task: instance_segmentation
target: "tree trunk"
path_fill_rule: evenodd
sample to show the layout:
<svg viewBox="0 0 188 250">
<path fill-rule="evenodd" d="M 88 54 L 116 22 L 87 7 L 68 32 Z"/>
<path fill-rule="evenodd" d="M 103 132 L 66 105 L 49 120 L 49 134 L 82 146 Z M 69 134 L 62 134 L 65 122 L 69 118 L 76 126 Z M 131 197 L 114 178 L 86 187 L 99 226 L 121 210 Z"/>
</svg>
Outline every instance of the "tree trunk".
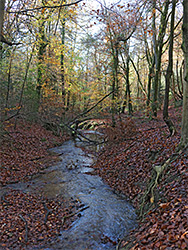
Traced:
<svg viewBox="0 0 188 250">
<path fill-rule="evenodd" d="M 63 50 L 61 52 L 61 80 L 62 84 L 61 82 L 62 86 L 62 101 L 65 107 L 66 104 L 66 100 L 65 99 L 66 95 L 65 86 L 65 77 L 64 62 L 64 57 L 65 49 L 64 51 L 65 47 L 64 49 L 65 41 L 65 18 L 63 18 L 61 32 L 61 42 L 63 46 Z"/>
<path fill-rule="evenodd" d="M 147 36 L 145 32 L 144 33 L 145 51 L 146 57 L 148 64 L 149 70 L 148 75 L 147 92 L 147 102 L 146 100 L 147 109 L 149 112 L 149 108 L 151 101 L 151 92 L 152 80 L 154 75 L 155 57 L 154 50 L 153 52 L 152 50 L 150 54 L 150 50 L 147 40 Z M 155 26 L 155 12 L 153 15 L 153 22 L 152 26 L 153 32 L 153 46 L 156 47 L 155 45 L 156 41 Z"/>
<path fill-rule="evenodd" d="M 181 91 L 183 94 L 183 81 L 184 67 L 184 59 L 180 68 L 180 77 L 181 87 L 182 87 Z M 183 98 L 182 97 L 182 99 L 183 99 Z"/>
<path fill-rule="evenodd" d="M 155 49 L 155 57 L 156 63 L 155 61 L 156 66 L 156 70 L 154 79 L 153 90 L 153 100 L 152 107 L 153 113 L 155 117 L 157 116 L 158 102 L 158 98 L 159 84 L 161 68 L 161 60 L 162 56 L 163 42 L 166 30 L 168 14 L 168 9 L 171 1 L 167 0 L 165 2 L 164 10 L 161 15 L 161 19 L 160 24 L 159 33 L 157 41 L 157 49 Z"/>
<path fill-rule="evenodd" d="M 38 74 L 37 85 L 38 101 L 40 104 L 41 94 L 41 89 L 44 82 L 44 55 L 46 50 L 47 42 L 45 36 L 44 26 L 45 22 L 43 20 L 39 28 L 39 42 L 38 59 Z"/>
<path fill-rule="evenodd" d="M 147 94 L 143 84 L 142 83 L 139 72 L 134 63 L 134 62 L 130 56 L 129 55 L 129 60 L 132 64 L 137 76 L 138 82 L 140 85 L 142 91 L 145 97 L 146 95 L 147 97 Z"/>
<path fill-rule="evenodd" d="M 172 135 L 175 133 L 175 128 L 173 123 L 168 114 L 169 98 L 170 82 L 171 84 L 173 69 L 173 50 L 174 32 L 174 26 L 175 14 L 176 0 L 172 0 L 172 11 L 171 16 L 170 33 L 169 50 L 168 61 L 168 65 L 165 77 L 165 95 L 163 111 L 163 119 L 167 125 L 171 136 Z"/>
<path fill-rule="evenodd" d="M 154 57 L 152 63 L 149 67 L 149 72 L 148 79 L 147 94 L 147 100 L 146 104 L 147 102 L 147 107 L 149 107 L 151 100 L 151 88 L 152 80 L 154 72 L 154 68 L 155 62 Z"/>
<path fill-rule="evenodd" d="M 45 19 L 44 14 L 42 11 L 41 14 L 39 22 L 39 27 L 38 38 L 39 36 L 38 43 L 38 48 L 39 46 L 38 53 L 38 70 L 37 87 L 38 101 L 38 105 L 40 105 L 41 93 L 42 86 L 44 82 L 44 74 L 45 76 L 44 67 L 44 56 L 46 51 L 47 41 L 45 34 Z M 46 3 L 45 0 L 43 0 L 42 3 L 42 4 L 44 7 Z"/>
<path fill-rule="evenodd" d="M 129 115 L 132 115 L 133 111 L 132 107 L 131 96 L 130 86 L 129 77 L 129 66 L 130 58 L 128 55 L 127 60 L 127 65 L 126 70 L 127 68 L 126 73 L 126 93 L 128 100 L 128 109 Z"/>
<path fill-rule="evenodd" d="M 124 77 L 126 81 L 126 87 L 124 99 L 121 112 L 124 113 L 125 113 L 125 109 L 127 104 L 128 104 L 128 109 L 129 115 L 132 115 L 133 111 L 131 97 L 130 82 L 129 78 L 130 68 L 130 61 L 131 59 L 129 55 L 129 46 L 124 42 L 125 49 L 126 61 L 126 63 L 122 53 L 120 52 L 121 57 L 123 65 L 122 70 L 123 68 L 124 73 Z"/>
<path fill-rule="evenodd" d="M 153 37 L 152 35 L 153 45 L 153 52 L 154 58 L 155 74 L 153 80 L 153 92 L 154 92 L 153 94 L 152 109 L 155 116 L 157 116 L 157 115 L 156 102 L 155 104 L 157 97 L 157 95 L 155 95 L 156 88 L 155 84 L 156 86 L 156 80 L 158 81 L 158 79 L 156 79 L 156 76 L 158 61 L 158 56 L 157 58 L 158 53 L 157 38 L 156 39 L 157 34 L 156 25 L 156 0 L 153 0 L 152 13 L 153 11 L 152 20 L 152 29 Z"/>
<path fill-rule="evenodd" d="M 183 32 L 183 42 L 182 47 L 184 54 L 184 61 L 185 66 L 184 71 L 184 79 L 183 98 L 183 107 L 182 122 L 181 141 L 181 145 L 185 146 L 188 142 L 188 1 L 186 0 L 184 0 L 183 3 L 183 24 L 182 28 Z"/>
<path fill-rule="evenodd" d="M 115 98 L 117 94 L 116 92 L 118 85 L 118 47 L 119 43 L 117 42 L 114 43 L 113 40 L 112 35 L 110 29 L 109 31 L 110 35 L 110 39 L 112 55 L 112 92 L 113 90 L 112 97 L 112 104 L 111 108 L 112 118 L 112 125 L 114 128 L 116 123 L 115 120 L 115 115 L 116 111 L 115 104 Z"/>
<path fill-rule="evenodd" d="M 46 44 L 44 33 L 44 22 L 42 22 L 41 26 L 39 28 L 39 37 L 40 35 L 39 42 L 38 59 L 38 77 L 37 82 L 38 84 L 37 86 L 38 100 L 40 104 L 41 94 L 41 89 L 44 82 L 43 80 L 44 72 L 44 57 Z"/>
<path fill-rule="evenodd" d="M 12 63 L 14 55 L 15 49 L 16 48 L 14 48 L 10 57 L 10 59 L 8 71 L 8 75 L 7 88 L 6 98 L 5 105 L 5 109 L 7 109 L 9 105 L 8 106 L 9 102 L 9 98 L 11 85 L 11 77 Z M 5 118 L 7 115 L 7 110 L 5 110 Z"/>
<path fill-rule="evenodd" d="M 4 15 L 5 4 L 5 0 L 0 0 L 0 42 L 2 39 L 2 33 L 3 29 Z"/>
<path fill-rule="evenodd" d="M 181 81 L 180 80 L 181 77 L 179 75 L 179 63 L 177 58 L 176 67 L 176 77 L 178 92 L 180 93 L 178 93 L 181 99 L 183 99 L 183 95 L 182 90 L 180 84 Z"/>
</svg>

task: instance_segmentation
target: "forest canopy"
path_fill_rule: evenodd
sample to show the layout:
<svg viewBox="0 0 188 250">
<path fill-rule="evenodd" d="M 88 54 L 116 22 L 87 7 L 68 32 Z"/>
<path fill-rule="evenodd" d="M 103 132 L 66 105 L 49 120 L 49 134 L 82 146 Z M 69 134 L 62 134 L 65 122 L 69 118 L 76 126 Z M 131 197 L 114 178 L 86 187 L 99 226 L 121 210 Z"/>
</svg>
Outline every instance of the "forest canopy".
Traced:
<svg viewBox="0 0 188 250">
<path fill-rule="evenodd" d="M 12 0 L 8 1 L 0 0 L 0 7 L 1 16 L 0 20 L 1 40 L 0 53 L 1 75 L 1 104 L 2 122 L 15 116 L 25 116 L 32 119 L 39 119 L 46 122 L 64 123 L 69 124 L 75 115 L 86 111 L 95 106 L 92 110 L 94 116 L 100 114 L 111 113 L 112 125 L 115 126 L 115 115 L 127 112 L 130 115 L 142 110 L 147 117 L 156 117 L 158 110 L 163 109 L 163 117 L 169 129 L 171 135 L 175 133 L 175 128 L 168 114 L 168 105 L 181 106 L 183 101 L 184 61 L 182 46 L 182 32 L 183 10 L 181 1 L 154 0 L 150 1 L 112 1 L 108 3 L 102 0 L 94 2 L 80 0 L 76 1 L 26 1 Z"/>
</svg>

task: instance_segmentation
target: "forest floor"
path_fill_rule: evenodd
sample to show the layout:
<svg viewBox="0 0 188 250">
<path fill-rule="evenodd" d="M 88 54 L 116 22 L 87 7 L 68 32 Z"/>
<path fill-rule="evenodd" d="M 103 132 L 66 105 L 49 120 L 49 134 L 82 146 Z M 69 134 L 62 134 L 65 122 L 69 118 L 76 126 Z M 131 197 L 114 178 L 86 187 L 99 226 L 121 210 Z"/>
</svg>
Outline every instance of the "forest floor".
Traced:
<svg viewBox="0 0 188 250">
<path fill-rule="evenodd" d="M 67 230 L 78 215 L 77 212 L 82 208 L 83 204 L 76 200 L 67 200 L 63 197 L 58 197 L 54 199 L 48 199 L 42 192 L 39 196 L 39 192 L 35 193 L 27 192 L 11 187 L 11 185 L 16 184 L 19 188 L 19 183 L 31 181 L 38 174 L 42 174 L 46 168 L 59 160 L 58 156 L 49 152 L 48 149 L 62 144 L 62 143 L 69 138 L 66 135 L 61 137 L 54 136 L 52 132 L 45 130 L 42 126 L 23 121 L 20 120 L 15 130 L 13 127 L 14 125 L 10 123 L 6 124 L 6 132 L 2 139 L 0 147 L 0 210 L 0 249 L 25 249 L 26 245 L 33 246 L 39 246 L 39 248 L 53 241 L 59 236 L 62 229 Z"/>
<path fill-rule="evenodd" d="M 177 130 L 175 135 L 170 137 L 167 127 L 162 118 L 162 112 L 159 112 L 157 119 L 150 120 L 139 116 L 135 116 L 129 119 L 121 117 L 119 124 L 119 128 L 109 129 L 106 134 L 111 142 L 98 156 L 98 159 L 94 166 L 95 174 L 99 175 L 117 192 L 124 194 L 127 198 L 135 207 L 140 217 L 138 228 L 130 233 L 130 236 L 119 243 L 118 249 L 144 250 L 161 249 L 167 250 L 188 249 L 188 150 L 186 150 L 176 153 L 177 146 L 179 145 L 180 140 L 181 108 L 170 108 L 169 114 Z M 171 160 L 162 173 L 159 180 L 155 183 L 156 179 L 156 174 L 154 170 L 154 166 L 162 166 L 171 156 Z M 154 198 L 150 189 L 148 189 L 152 183 L 156 184 L 153 190 Z"/>
<path fill-rule="evenodd" d="M 188 155 L 187 150 L 177 154 L 175 152 L 180 140 L 181 108 L 173 109 L 169 109 L 169 113 L 176 127 L 177 131 L 174 136 L 168 137 L 168 130 L 164 123 L 160 111 L 157 119 L 150 119 L 136 115 L 131 118 L 124 116 L 121 117 L 121 121 L 117 123 L 117 128 L 112 128 L 108 127 L 101 129 L 107 135 L 109 142 L 103 150 L 99 152 L 97 160 L 93 166 L 94 170 L 93 174 L 98 174 L 113 188 L 115 192 L 124 194 L 137 210 L 140 216 L 139 227 L 135 230 L 131 232 L 129 238 L 120 242 L 118 249 L 148 249 L 166 249 L 170 250 L 181 249 L 188 249 Z M 1 202 L 0 207 L 0 229 L 0 246 L 4 249 L 24 249 L 25 245 L 44 245 L 52 240 L 59 235 L 62 228 L 66 230 L 71 226 L 71 222 L 75 219 L 76 212 L 82 205 L 78 201 L 70 200 L 64 200 L 62 196 L 52 200 L 47 199 L 43 194 L 40 195 L 28 193 L 8 188 L 5 193 L 0 191 Z M 38 125 L 22 121 L 18 125 L 15 131 L 11 124 L 7 125 L 7 134 L 4 135 L 0 148 L 0 169 L 1 173 L 0 178 L 0 190 L 12 183 L 16 183 L 31 180 L 33 175 L 41 172 L 55 161 L 58 161 L 58 157 L 49 153 L 47 149 L 61 144 L 68 138 L 65 136 L 60 138 L 55 136 Z M 153 166 L 158 166 L 162 164 L 172 155 L 176 155 L 170 162 L 157 182 L 154 191 L 154 200 L 150 192 L 146 193 L 152 179 L 155 175 Z M 62 218 L 68 218 L 65 223 L 62 224 Z M 142 205 L 143 197 L 145 198 Z"/>
</svg>

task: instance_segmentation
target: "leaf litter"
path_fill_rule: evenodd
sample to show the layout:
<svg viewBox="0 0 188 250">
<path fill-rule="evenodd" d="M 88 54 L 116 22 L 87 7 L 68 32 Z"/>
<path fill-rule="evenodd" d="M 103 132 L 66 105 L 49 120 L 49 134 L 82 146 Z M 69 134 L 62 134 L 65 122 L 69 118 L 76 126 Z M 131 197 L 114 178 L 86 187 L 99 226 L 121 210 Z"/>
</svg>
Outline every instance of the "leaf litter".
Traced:
<svg viewBox="0 0 188 250">
<path fill-rule="evenodd" d="M 99 153 L 97 162 L 93 165 L 94 173 L 99 175 L 117 192 L 125 195 L 137 210 L 139 215 L 141 207 L 142 199 L 152 178 L 153 167 L 162 165 L 172 154 L 176 154 L 176 149 L 179 144 L 180 138 L 181 110 L 171 108 L 169 111 L 170 116 L 176 126 L 177 130 L 176 134 L 170 138 L 167 128 L 164 124 L 162 117 L 162 111 L 159 115 L 157 119 L 150 120 L 145 118 L 141 119 L 140 117 L 128 118 L 123 115 L 118 123 L 118 116 L 116 126 L 119 133 L 114 139 L 114 133 L 109 134 L 109 129 L 105 130 L 109 141 L 106 147 Z M 170 250 L 181 249 L 188 249 L 188 149 L 173 160 L 165 171 L 164 171 L 156 188 L 155 193 L 156 197 L 154 202 L 151 198 L 148 193 L 148 199 L 145 205 L 151 208 L 145 211 L 144 218 L 139 220 L 139 227 L 130 233 L 129 237 L 122 240 L 118 249 L 129 249 L 133 250 L 146 249 L 166 249 Z M 124 123 L 124 128 L 128 133 L 121 133 L 119 127 L 122 127 L 121 123 Z M 132 127 L 134 133 L 130 133 Z M 132 121 L 127 123 L 127 119 Z"/>
<path fill-rule="evenodd" d="M 142 198 L 152 177 L 153 166 L 160 166 L 174 153 L 180 141 L 181 109 L 170 109 L 169 112 L 171 118 L 176 126 L 177 130 L 176 134 L 169 138 L 168 131 L 163 121 L 160 112 L 157 119 L 141 118 L 139 115 L 132 118 L 122 115 L 115 128 L 105 125 L 100 131 L 105 133 L 108 140 L 107 144 L 98 154 L 97 160 L 93 166 L 94 172 L 87 174 L 97 174 L 101 176 L 109 186 L 113 188 L 116 193 L 124 194 L 139 212 L 141 204 Z M 180 249 L 188 249 L 188 160 L 187 151 L 184 151 L 181 155 L 172 161 L 161 177 L 155 192 L 157 196 L 156 200 L 151 204 L 151 198 L 148 194 L 148 199 L 147 203 L 150 204 L 150 208 L 139 222 L 139 227 L 135 230 L 131 232 L 129 237 L 120 242 L 118 249 L 129 249 L 133 250 L 146 249 L 167 249 L 171 250 Z M 41 247 L 57 238 L 61 231 L 68 229 L 75 218 L 67 214 L 75 215 L 77 210 L 84 205 L 76 201 L 64 201 L 63 197 L 59 197 L 55 200 L 49 200 L 42 196 L 9 189 L 6 194 L 1 195 L 1 202 L 0 209 L 2 218 L 0 228 L 1 246 L 6 249 L 13 248 L 23 249 L 27 245 L 41 245 Z M 60 144 L 68 138 L 57 138 L 50 132 L 43 129 L 38 125 L 21 123 L 15 132 L 10 126 L 8 130 L 12 140 L 5 140 L 0 149 L 0 154 L 2 160 L 0 182 L 2 186 L 12 183 L 27 180 L 37 173 L 39 173 L 56 159 L 57 161 L 57 156 L 49 155 L 47 148 Z M 62 222 L 62 218 L 69 218 L 67 219 Z"/>
<path fill-rule="evenodd" d="M 42 173 L 46 167 L 50 166 L 55 161 L 59 161 L 58 156 L 49 153 L 48 148 L 60 145 L 68 138 L 67 136 L 59 137 L 54 136 L 51 132 L 46 130 L 39 125 L 29 123 L 25 121 L 20 121 L 15 131 L 12 124 L 6 124 L 7 131 L 2 139 L 2 143 L 0 147 L 0 155 L 1 163 L 0 168 L 1 172 L 0 179 L 0 237 L 0 247 L 7 250 L 10 249 L 24 249 L 28 246 L 39 246 L 40 249 L 53 241 L 58 241 L 58 237 L 61 233 L 62 230 L 67 230 L 75 219 L 79 216 L 79 212 L 83 206 L 78 200 L 71 199 L 67 200 L 62 196 L 52 199 L 48 199 L 42 194 L 21 191 L 9 187 L 10 184 L 31 180 L 34 175 Z"/>
</svg>

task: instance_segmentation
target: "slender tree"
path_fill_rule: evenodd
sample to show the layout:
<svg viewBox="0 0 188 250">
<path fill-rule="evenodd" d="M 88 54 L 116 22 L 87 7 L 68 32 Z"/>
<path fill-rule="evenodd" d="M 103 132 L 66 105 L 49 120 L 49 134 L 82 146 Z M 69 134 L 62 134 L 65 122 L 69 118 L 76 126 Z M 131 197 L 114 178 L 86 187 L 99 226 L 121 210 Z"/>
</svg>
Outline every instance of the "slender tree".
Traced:
<svg viewBox="0 0 188 250">
<path fill-rule="evenodd" d="M 184 71 L 184 75 L 183 102 L 182 124 L 181 139 L 181 145 L 183 146 L 188 144 L 188 1 L 186 0 L 184 0 L 183 3 L 183 24 L 182 28 L 183 32 L 183 42 L 182 47 L 184 54 L 184 64 L 185 66 Z"/>
<path fill-rule="evenodd" d="M 170 31 L 169 50 L 168 61 L 168 65 L 165 77 L 165 95 L 163 113 L 163 118 L 168 127 L 171 136 L 172 135 L 175 133 L 175 128 L 173 123 L 169 116 L 168 112 L 169 100 L 169 95 L 170 85 L 172 77 L 173 69 L 173 50 L 174 32 L 174 26 L 175 16 L 176 0 L 172 0 L 172 7 L 171 20 Z"/>
<path fill-rule="evenodd" d="M 63 46 L 63 48 L 61 52 L 61 73 L 62 89 L 62 101 L 65 107 L 66 102 L 65 99 L 66 94 L 65 87 L 65 71 L 64 60 L 65 56 L 64 58 L 65 52 L 65 19 L 63 16 L 63 19 L 61 23 L 61 42 Z"/>
<path fill-rule="evenodd" d="M 38 82 L 37 86 L 38 100 L 40 103 L 41 93 L 41 89 L 44 82 L 44 57 L 46 49 L 47 43 L 47 41 L 45 33 L 45 22 L 46 22 L 44 14 L 44 8 L 41 12 L 38 22 L 39 22 L 38 39 L 38 77 L 37 82 Z M 42 6 L 45 6 L 46 4 L 46 0 L 42 0 Z"/>
<path fill-rule="evenodd" d="M 120 53 L 122 61 L 122 65 L 121 68 L 123 69 L 123 73 L 126 83 L 125 94 L 122 107 L 122 113 L 126 113 L 125 112 L 126 105 L 128 105 L 128 109 L 129 115 L 132 115 L 133 111 L 131 97 L 130 80 L 129 76 L 130 74 L 130 62 L 129 47 L 130 45 L 128 43 L 124 42 L 124 49 L 126 58 L 126 62 L 122 53 Z"/>
<path fill-rule="evenodd" d="M 155 45 L 153 45 L 158 47 L 154 48 L 155 52 L 154 51 L 155 57 L 155 65 L 156 67 L 154 80 L 153 89 L 153 99 L 152 108 L 154 116 L 157 116 L 158 100 L 159 82 L 160 78 L 161 66 L 161 61 L 163 50 L 163 43 L 164 37 L 166 33 L 166 29 L 168 21 L 168 11 L 170 3 L 170 0 L 166 0 L 164 5 L 164 9 L 161 15 L 160 25 L 158 38 Z"/>
<path fill-rule="evenodd" d="M 3 28 L 4 16 L 5 2 L 5 0 L 0 0 L 0 41 L 3 41 L 3 37 L 2 32 Z"/>
</svg>

